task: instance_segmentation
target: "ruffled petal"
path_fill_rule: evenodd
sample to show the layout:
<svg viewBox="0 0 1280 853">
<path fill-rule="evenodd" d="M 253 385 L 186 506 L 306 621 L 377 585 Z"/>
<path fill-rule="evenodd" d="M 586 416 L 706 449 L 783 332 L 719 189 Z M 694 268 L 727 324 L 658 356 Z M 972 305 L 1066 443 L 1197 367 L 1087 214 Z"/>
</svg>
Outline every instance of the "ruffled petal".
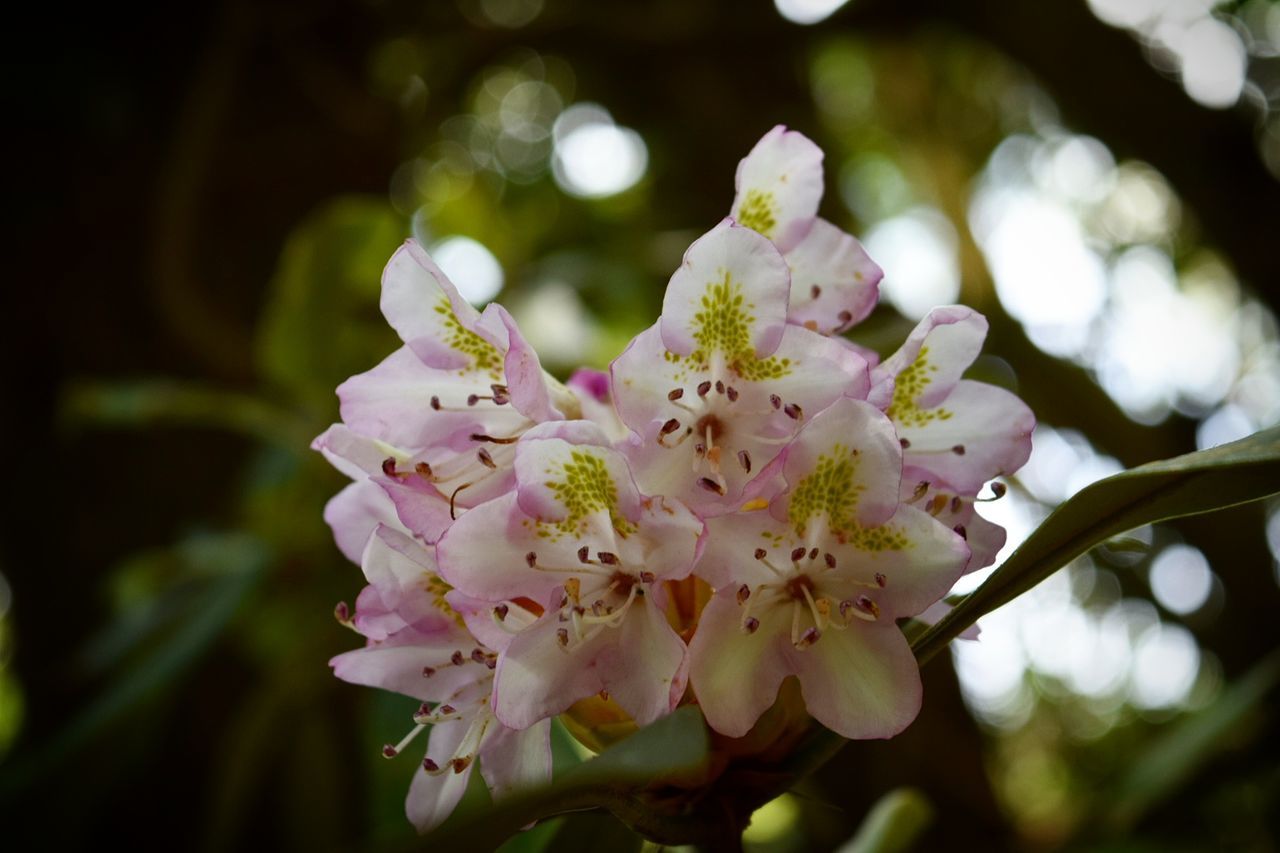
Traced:
<svg viewBox="0 0 1280 853">
<path fill-rule="evenodd" d="M 475 645 L 462 629 L 430 635 L 420 635 L 413 631 L 412 641 L 393 636 L 388 642 L 340 654 L 329 661 L 336 677 L 350 683 L 380 688 L 427 702 L 446 701 L 458 691 L 490 677 L 490 672 L 484 664 L 473 661 L 469 656 Z M 462 665 L 452 664 L 454 652 L 462 652 Z M 429 676 L 424 674 L 427 668 L 433 670 Z"/>
<path fill-rule="evenodd" d="M 961 380 L 936 407 L 901 411 L 889 410 L 898 424 L 899 434 L 909 443 L 905 452 L 906 463 L 930 472 L 964 494 L 975 494 L 988 481 L 999 476 L 1013 473 L 1025 463 L 1031 453 L 1031 437 L 1035 424 L 1034 414 L 1018 397 L 1002 388 L 969 380 Z"/>
<path fill-rule="evenodd" d="M 726 219 L 690 246 L 678 270 L 673 274 L 665 293 L 660 327 L 663 341 L 668 350 L 680 356 L 696 355 L 702 361 L 726 363 L 746 355 L 768 356 L 777 346 L 786 318 L 790 276 L 785 260 L 774 245 L 754 231 Z"/>
<path fill-rule="evenodd" d="M 815 220 L 803 240 L 784 255 L 791 272 L 791 291 L 788 315 L 788 321 L 827 335 L 842 332 L 865 318 L 876 305 L 878 298 L 878 284 L 884 273 L 870 258 L 861 244 L 852 236 L 831 223 L 819 218 Z"/>
<path fill-rule="evenodd" d="M 621 653 L 616 666 L 603 672 L 605 688 L 613 699 L 640 725 L 645 725 L 673 710 L 682 696 L 687 682 L 687 647 L 669 624 L 665 616 L 654 603 L 647 601 L 634 605 L 618 629 L 615 640 Z"/>
<path fill-rule="evenodd" d="M 567 539 L 552 542 L 537 535 L 538 529 L 519 508 L 515 493 L 508 493 L 465 512 L 447 531 L 437 544 L 437 557 L 441 574 L 450 584 L 468 595 L 494 602 L 526 596 L 544 606 L 552 591 L 563 584 L 568 575 L 551 571 L 537 571 L 528 566 L 528 554 L 536 553 L 538 561 L 550 567 L 565 567 L 577 565 L 578 540 Z"/>
<path fill-rule="evenodd" d="M 370 536 L 379 524 L 403 529 L 399 520 L 396 506 L 379 485 L 367 479 L 362 479 L 348 485 L 326 503 L 323 517 L 332 530 L 338 547 L 347 558 L 358 565 Z"/>
<path fill-rule="evenodd" d="M 779 609 L 766 609 L 759 612 L 760 625 L 754 633 L 747 634 L 741 627 L 741 609 L 735 599 L 733 589 L 716 594 L 702 612 L 696 632 L 690 646 L 690 677 L 696 696 L 709 725 L 719 733 L 732 737 L 744 736 L 774 701 L 782 681 L 791 673 L 783 649 L 785 642 L 783 635 L 789 628 Z"/>
<path fill-rule="evenodd" d="M 578 444 L 559 438 L 543 438 L 526 435 L 516 448 L 515 465 L 519 505 L 526 514 L 542 521 L 558 523 L 565 532 L 577 529 L 595 515 L 608 514 L 615 527 L 637 518 L 640 513 L 640 497 L 625 458 L 614 450 L 594 444 Z M 579 429 L 598 433 L 601 440 L 607 440 L 599 430 L 586 422 L 579 422 Z"/>
<path fill-rule="evenodd" d="M 921 705 L 922 691 L 917 662 L 900 630 L 893 624 L 870 626 L 856 623 L 843 631 L 828 631 L 814 644 L 803 651 L 792 651 L 790 657 L 800 682 L 802 694 L 809 713 L 827 728 L 849 739 L 889 738 L 901 732 L 915 719 Z"/>
<path fill-rule="evenodd" d="M 804 135 L 780 125 L 770 130 L 738 165 L 735 180 L 736 194 L 730 215 L 740 223 L 759 232 L 787 251 L 803 238 L 814 218 L 823 193 L 822 150 Z"/>
<path fill-rule="evenodd" d="M 514 637 L 499 659 L 495 676 L 495 714 L 504 725 L 517 729 L 525 729 L 537 722 L 562 712 L 578 700 L 605 690 L 609 673 L 625 663 L 620 658 L 615 629 L 602 628 L 586 639 L 562 646 L 557 631 L 573 629 L 558 621 L 555 612 L 548 612 L 536 623 Z"/>
<path fill-rule="evenodd" d="M 886 376 L 894 378 L 894 391 L 889 413 L 894 422 L 910 422 L 913 412 L 934 407 L 948 395 L 980 352 L 988 327 L 986 319 L 980 314 L 964 306 L 945 306 L 933 309 L 915 328 L 901 347 L 877 368 L 877 381 Z"/>
</svg>

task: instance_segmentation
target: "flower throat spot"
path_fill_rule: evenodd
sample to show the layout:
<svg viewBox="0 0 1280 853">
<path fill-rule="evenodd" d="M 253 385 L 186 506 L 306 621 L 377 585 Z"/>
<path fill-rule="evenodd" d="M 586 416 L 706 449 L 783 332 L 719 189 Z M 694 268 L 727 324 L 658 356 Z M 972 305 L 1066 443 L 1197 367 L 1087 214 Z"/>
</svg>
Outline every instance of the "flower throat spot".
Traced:
<svg viewBox="0 0 1280 853">
<path fill-rule="evenodd" d="M 739 209 L 736 218 L 739 224 L 752 229 L 766 237 L 772 237 L 777 224 L 776 212 L 777 206 L 774 194 L 756 189 L 752 189 L 747 192 Z"/>
</svg>

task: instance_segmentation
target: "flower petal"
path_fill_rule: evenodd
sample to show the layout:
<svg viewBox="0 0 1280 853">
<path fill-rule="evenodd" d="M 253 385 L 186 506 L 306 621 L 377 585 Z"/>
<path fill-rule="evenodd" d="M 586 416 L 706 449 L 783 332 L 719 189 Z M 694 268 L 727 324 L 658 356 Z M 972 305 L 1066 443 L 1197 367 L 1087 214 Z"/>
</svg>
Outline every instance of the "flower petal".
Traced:
<svg viewBox="0 0 1280 853">
<path fill-rule="evenodd" d="M 871 404 L 843 397 L 816 415 L 787 447 L 783 472 L 790 489 L 770 509 L 779 517 L 786 517 L 798 533 L 817 520 L 826 524 L 828 530 L 839 531 L 855 526 L 873 526 L 890 519 L 898 506 L 902 451 L 892 425 L 886 417 Z"/>
<path fill-rule="evenodd" d="M 491 677 L 486 665 L 472 661 L 469 655 L 475 644 L 461 629 L 430 635 L 422 635 L 410 630 L 386 642 L 341 654 L 330 660 L 335 676 L 350 683 L 380 688 L 424 701 L 445 701 L 460 689 Z M 462 665 L 453 665 L 450 660 L 456 651 L 461 651 L 464 657 Z M 430 677 L 423 674 L 427 666 L 434 670 Z"/>
<path fill-rule="evenodd" d="M 663 342 L 673 353 L 684 357 L 699 352 L 704 360 L 728 362 L 745 355 L 768 356 L 777 346 L 786 317 L 790 277 L 785 261 L 775 246 L 754 231 L 726 219 L 691 245 L 666 288 L 660 325 Z"/>
<path fill-rule="evenodd" d="M 338 547 L 347 558 L 358 565 L 370 536 L 379 524 L 400 528 L 396 506 L 379 485 L 366 478 L 347 485 L 325 505 L 323 517 L 332 530 Z"/>
<path fill-rule="evenodd" d="M 961 380 L 936 407 L 903 412 L 892 409 L 901 436 L 910 443 L 904 454 L 907 464 L 927 470 L 963 494 L 976 494 L 988 480 L 1017 471 L 1029 458 L 1035 419 L 1029 408 L 1016 396 L 1002 388 L 970 380 Z"/>
<path fill-rule="evenodd" d="M 709 725 L 719 733 L 732 737 L 744 736 L 774 701 L 783 680 L 791 673 L 783 648 L 785 641 L 783 636 L 789 629 L 778 608 L 770 608 L 760 611 L 761 622 L 756 632 L 748 634 L 741 628 L 741 609 L 734 598 L 735 590 L 722 590 L 707 604 L 700 617 L 698 627 L 690 646 L 690 677 L 700 705 Z"/>
<path fill-rule="evenodd" d="M 559 438 L 543 438 L 527 436 L 516 447 L 515 464 L 519 504 L 524 513 L 542 521 L 558 523 L 563 532 L 576 530 L 594 515 L 607 514 L 615 528 L 635 520 L 640 514 L 640 497 L 625 458 L 617 451 L 594 444 L 578 444 Z M 606 440 L 597 427 L 580 421 L 574 430 L 591 432 Z"/>
<path fill-rule="evenodd" d="M 791 290 L 788 317 L 789 321 L 829 336 L 843 331 L 865 318 L 875 306 L 878 299 L 878 284 L 884 273 L 870 258 L 861 244 L 852 236 L 826 220 L 818 218 L 800 243 L 786 253 L 785 258 L 791 272 Z"/>
<path fill-rule="evenodd" d="M 780 125 L 770 130 L 738 165 L 735 180 L 736 194 L 730 215 L 740 223 L 764 235 L 786 251 L 798 243 L 813 222 L 823 191 L 822 150 L 804 135 Z"/>
<path fill-rule="evenodd" d="M 429 775 L 420 764 L 413 778 L 406 799 L 406 816 L 421 834 L 441 824 L 454 810 L 466 789 L 474 761 L 460 773 L 450 772 Z M 431 727 L 426 755 L 442 768 L 453 756 L 468 732 L 469 720 L 457 720 Z"/>
<path fill-rule="evenodd" d="M 515 493 L 510 492 L 464 513 L 445 533 L 437 545 L 437 558 L 442 576 L 453 586 L 470 596 L 493 602 L 525 597 L 545 606 L 552 592 L 561 585 L 568 575 L 559 573 L 527 569 L 527 555 L 536 552 L 539 561 L 551 567 L 576 565 L 578 541 L 569 539 L 552 542 L 537 535 L 537 528 L 519 507 Z"/>
<path fill-rule="evenodd" d="M 550 741 L 551 723 L 549 719 L 534 724 L 525 730 L 513 730 L 496 722 L 480 749 L 480 771 L 495 800 L 520 790 L 546 783 L 551 779 L 552 757 Z"/>
<path fill-rule="evenodd" d="M 789 655 L 799 678 L 803 697 L 809 713 L 827 728 L 849 739 L 887 738 L 898 734 L 914 720 L 921 706 L 922 690 L 917 663 L 905 638 L 892 622 L 882 626 L 855 623 L 846 630 L 824 632 L 821 639 L 803 651 L 794 651 Z"/>
<path fill-rule="evenodd" d="M 986 318 L 965 306 L 945 306 L 933 309 L 915 328 L 901 347 L 876 369 L 877 379 L 884 376 L 895 377 L 893 401 L 888 413 L 895 422 L 910 421 L 912 413 L 935 406 L 946 397 L 980 352 L 988 327 Z"/>
</svg>

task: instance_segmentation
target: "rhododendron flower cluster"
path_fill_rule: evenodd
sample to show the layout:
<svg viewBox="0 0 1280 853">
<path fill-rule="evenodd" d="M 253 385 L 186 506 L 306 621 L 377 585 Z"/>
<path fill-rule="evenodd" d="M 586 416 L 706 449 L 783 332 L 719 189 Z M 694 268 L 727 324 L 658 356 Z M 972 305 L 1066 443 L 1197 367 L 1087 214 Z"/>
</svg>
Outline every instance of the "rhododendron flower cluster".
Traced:
<svg viewBox="0 0 1280 853">
<path fill-rule="evenodd" d="M 384 750 L 391 758 L 429 729 L 426 753 L 409 790 L 408 817 L 423 830 L 449 815 L 476 768 L 495 795 L 550 778 L 549 720 L 589 697 L 604 697 L 641 726 L 692 702 L 722 736 L 744 736 L 774 702 L 785 679 L 794 675 L 807 712 L 824 726 L 849 738 L 889 738 L 913 721 L 921 703 L 920 673 L 898 621 L 934 608 L 963 572 L 991 563 L 1005 533 L 973 512 L 985 484 L 1020 467 L 1029 454 L 1033 417 L 1008 391 L 961 378 L 982 347 L 986 320 L 966 307 L 939 307 L 921 322 L 899 351 L 883 361 L 839 336 L 874 308 L 881 272 L 854 238 L 816 215 L 822 191 L 822 152 L 806 137 L 778 126 L 740 163 L 730 215 L 693 243 L 668 283 L 661 316 L 615 359 L 607 373 L 582 369 L 563 385 L 546 373 L 510 315 L 497 303 L 477 312 L 414 241 L 395 253 L 383 276 L 381 307 L 404 345 L 378 365 L 338 387 L 342 419 L 314 443 L 352 481 L 325 510 L 341 550 L 362 568 L 368 583 L 351 613 L 340 604 L 338 617 L 366 638 L 365 646 L 331 661 L 337 677 L 406 694 L 422 702 L 403 741 Z"/>
</svg>

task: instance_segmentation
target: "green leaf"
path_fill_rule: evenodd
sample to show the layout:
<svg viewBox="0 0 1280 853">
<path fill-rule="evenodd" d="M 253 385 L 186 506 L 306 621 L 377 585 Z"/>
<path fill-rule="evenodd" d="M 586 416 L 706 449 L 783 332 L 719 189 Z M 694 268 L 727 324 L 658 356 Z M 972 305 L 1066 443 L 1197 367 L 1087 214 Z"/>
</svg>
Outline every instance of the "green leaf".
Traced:
<svg viewBox="0 0 1280 853">
<path fill-rule="evenodd" d="M 1280 491 L 1280 428 L 1272 428 L 1237 442 L 1167 460 L 1150 463 L 1093 483 L 1059 506 L 986 581 L 912 645 L 917 657 L 923 664 L 979 618 L 1014 599 L 1095 546 L 1122 533 L 1150 523 L 1207 512 L 1268 497 Z"/>
<path fill-rule="evenodd" d="M 703 771 L 709 756 L 709 737 L 698 708 L 688 705 L 642 729 L 588 761 L 567 770 L 550 785 L 524 793 L 515 794 L 476 814 L 456 814 L 444 826 L 426 837 L 420 849 L 442 850 L 459 849 L 495 849 L 508 837 L 538 819 L 567 812 L 598 807 L 606 808 L 638 830 L 660 835 L 664 828 L 680 822 L 680 815 L 662 815 L 640 794 Z"/>
<path fill-rule="evenodd" d="M 290 236 L 283 249 L 257 338 L 257 361 L 266 378 L 316 410 L 334 409 L 333 389 L 349 376 L 370 369 L 399 344 L 379 312 L 382 270 L 395 248 L 407 235 L 407 223 L 381 198 L 353 196 L 334 199 L 307 217 Z"/>
<path fill-rule="evenodd" d="M 1259 706 L 1280 681 L 1280 652 L 1272 652 L 1206 708 L 1186 716 L 1173 725 L 1140 756 L 1100 805 L 1107 821 L 1120 833 L 1135 825 L 1151 805 L 1160 802 L 1173 793 L 1201 767 L 1221 752 L 1225 743 L 1239 736 L 1247 719 L 1259 711 Z"/>
<path fill-rule="evenodd" d="M 839 849 L 839 853 L 903 853 L 911 848 L 921 833 L 927 828 L 934 818 L 934 809 L 925 795 L 917 789 L 904 787 L 891 791 L 883 796 L 873 805 L 853 838 Z"/>
</svg>

